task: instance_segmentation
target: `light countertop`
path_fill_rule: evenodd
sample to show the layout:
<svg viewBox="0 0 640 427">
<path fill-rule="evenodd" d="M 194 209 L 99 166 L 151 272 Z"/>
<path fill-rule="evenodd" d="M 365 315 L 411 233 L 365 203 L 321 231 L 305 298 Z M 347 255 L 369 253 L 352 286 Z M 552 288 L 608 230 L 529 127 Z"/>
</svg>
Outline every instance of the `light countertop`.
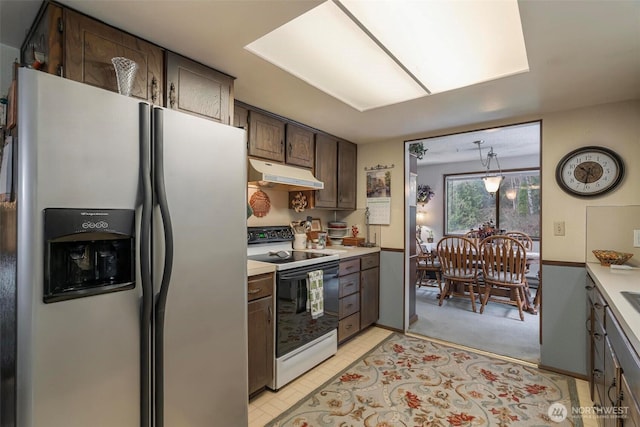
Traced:
<svg viewBox="0 0 640 427">
<path fill-rule="evenodd" d="M 369 248 L 361 247 L 331 246 L 323 250 L 314 249 L 304 250 L 308 252 L 317 252 L 331 254 L 338 254 L 339 258 L 343 259 L 361 256 L 371 253 L 375 253 L 380 251 L 380 247 L 373 247 Z M 251 260 L 247 260 L 247 265 L 248 277 L 271 272 L 275 272 L 275 264 Z"/>
<path fill-rule="evenodd" d="M 613 270 L 609 267 L 602 266 L 598 263 L 589 262 L 586 267 L 588 271 L 607 302 L 636 353 L 640 355 L 640 314 L 620 292 L 625 291 L 640 293 L 640 270 Z"/>
<path fill-rule="evenodd" d="M 251 260 L 247 260 L 247 266 L 248 276 L 253 276 L 266 273 L 275 272 L 275 265 L 270 263 L 263 262 Z"/>
</svg>

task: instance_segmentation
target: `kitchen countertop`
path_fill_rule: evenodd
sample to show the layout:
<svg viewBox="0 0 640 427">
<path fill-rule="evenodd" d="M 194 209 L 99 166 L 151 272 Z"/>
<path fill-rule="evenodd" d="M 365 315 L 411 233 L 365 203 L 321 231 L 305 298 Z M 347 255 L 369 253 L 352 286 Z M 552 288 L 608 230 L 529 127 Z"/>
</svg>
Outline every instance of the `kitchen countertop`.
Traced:
<svg viewBox="0 0 640 427">
<path fill-rule="evenodd" d="M 598 263 L 589 262 L 587 265 L 587 270 L 604 297 L 632 346 L 635 350 L 636 354 L 640 355 L 640 314 L 620 292 L 625 291 L 640 293 L 640 270 L 613 270 L 609 267 L 602 266 Z"/>
<path fill-rule="evenodd" d="M 369 248 L 361 247 L 331 246 L 323 250 L 315 249 L 309 249 L 304 251 L 309 252 L 317 252 L 331 254 L 338 254 L 340 259 L 344 259 L 364 255 L 371 253 L 375 253 L 380 251 L 380 247 L 373 247 Z M 251 260 L 247 260 L 247 265 L 248 277 L 271 272 L 275 272 L 275 265 L 269 263 Z"/>
<path fill-rule="evenodd" d="M 269 263 L 251 260 L 247 260 L 247 266 L 248 276 L 253 276 L 266 273 L 275 272 L 275 265 Z"/>
</svg>

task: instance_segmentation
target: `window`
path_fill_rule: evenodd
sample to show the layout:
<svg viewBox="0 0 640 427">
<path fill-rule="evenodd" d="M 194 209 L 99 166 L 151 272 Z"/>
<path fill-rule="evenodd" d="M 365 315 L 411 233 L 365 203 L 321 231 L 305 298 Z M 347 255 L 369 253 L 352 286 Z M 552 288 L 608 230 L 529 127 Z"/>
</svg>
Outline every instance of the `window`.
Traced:
<svg viewBox="0 0 640 427">
<path fill-rule="evenodd" d="M 507 172 L 503 171 L 504 179 L 498 192 L 494 195 L 489 194 L 485 189 L 482 179 L 483 174 L 445 175 L 445 234 L 460 235 L 477 228 L 486 222 L 493 221 L 498 229 L 523 231 L 533 238 L 540 238 L 540 176 L 539 169 L 524 170 Z"/>
</svg>

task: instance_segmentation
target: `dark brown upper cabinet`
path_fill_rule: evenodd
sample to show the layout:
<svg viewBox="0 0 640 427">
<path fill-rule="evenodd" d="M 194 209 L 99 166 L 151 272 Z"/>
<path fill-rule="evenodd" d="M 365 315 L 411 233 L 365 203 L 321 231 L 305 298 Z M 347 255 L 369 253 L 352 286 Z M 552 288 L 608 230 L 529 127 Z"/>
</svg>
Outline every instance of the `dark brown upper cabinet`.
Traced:
<svg viewBox="0 0 640 427">
<path fill-rule="evenodd" d="M 66 8 L 63 10 L 64 22 L 63 28 L 64 50 L 64 58 L 62 64 L 62 76 L 77 81 L 112 91 L 118 92 L 115 70 L 111 60 L 115 57 L 125 57 L 136 62 L 138 67 L 132 87 L 131 96 L 159 105 L 162 103 L 164 74 L 163 73 L 163 49 L 159 47 L 120 30 Z"/>
<path fill-rule="evenodd" d="M 229 76 L 172 52 L 166 52 L 166 96 L 165 105 L 169 108 L 174 109 L 225 124 L 230 124 L 233 116 L 233 85 L 234 79 Z"/>
<path fill-rule="evenodd" d="M 284 163 L 285 159 L 284 141 L 285 135 L 285 122 L 276 118 L 251 110 L 249 113 L 249 141 L 248 152 L 249 156 L 257 157 L 274 161 Z"/>
<path fill-rule="evenodd" d="M 315 177 L 325 184 L 324 190 L 316 190 L 315 197 L 315 208 L 348 209 L 356 209 L 356 178 L 357 156 L 357 146 L 352 143 L 334 138 L 328 135 L 319 133 L 316 137 Z"/>
<path fill-rule="evenodd" d="M 313 131 L 290 123 L 286 125 L 286 163 L 292 165 L 312 169 L 314 165 L 314 147 L 315 149 L 314 139 L 315 135 Z"/>
</svg>

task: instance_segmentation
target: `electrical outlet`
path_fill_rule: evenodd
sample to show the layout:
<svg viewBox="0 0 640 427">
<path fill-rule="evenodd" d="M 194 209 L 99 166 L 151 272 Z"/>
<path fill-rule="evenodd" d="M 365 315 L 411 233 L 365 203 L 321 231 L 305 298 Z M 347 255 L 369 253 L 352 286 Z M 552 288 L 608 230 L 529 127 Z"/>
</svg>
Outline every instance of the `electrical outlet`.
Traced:
<svg viewBox="0 0 640 427">
<path fill-rule="evenodd" d="M 563 221 L 556 221 L 558 222 L 554 222 L 554 236 L 565 236 L 565 222 Z"/>
<path fill-rule="evenodd" d="M 640 230 L 634 230 L 634 235 L 633 246 L 636 247 L 640 247 Z"/>
</svg>

